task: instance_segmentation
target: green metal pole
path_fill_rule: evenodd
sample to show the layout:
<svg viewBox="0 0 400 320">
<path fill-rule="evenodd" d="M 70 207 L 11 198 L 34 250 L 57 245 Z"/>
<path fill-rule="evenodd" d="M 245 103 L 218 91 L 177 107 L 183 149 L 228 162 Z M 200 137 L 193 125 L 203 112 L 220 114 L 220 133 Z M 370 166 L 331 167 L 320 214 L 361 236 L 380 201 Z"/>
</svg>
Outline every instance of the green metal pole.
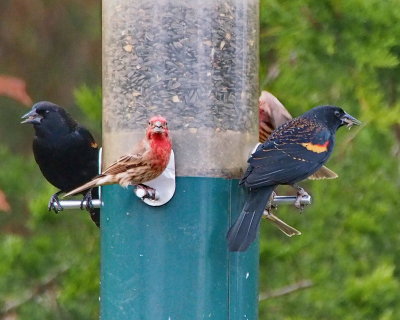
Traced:
<svg viewBox="0 0 400 320">
<path fill-rule="evenodd" d="M 102 266 L 101 319 L 178 319 L 182 320 L 205 319 L 257 319 L 258 245 L 254 246 L 244 254 L 229 254 L 226 249 L 225 234 L 230 223 L 230 206 L 239 209 L 238 203 L 232 203 L 230 199 L 239 199 L 237 181 L 214 178 L 180 177 L 177 181 L 176 196 L 162 208 L 150 207 L 133 198 L 131 190 L 122 190 L 117 186 L 104 188 L 103 200 L 106 206 L 102 212 Z M 118 205 L 107 206 L 107 202 Z"/>
<path fill-rule="evenodd" d="M 199 1 L 193 4 L 180 0 L 143 1 L 121 0 L 103 0 L 103 137 L 104 161 L 106 165 L 131 149 L 134 144 L 142 138 L 148 117 L 159 113 L 167 118 L 173 141 L 177 174 L 175 196 L 166 204 L 159 207 L 148 206 L 133 194 L 132 188 L 124 189 L 117 185 L 102 187 L 101 264 L 101 319 L 136 320 L 172 320 L 215 319 L 236 320 L 243 319 L 256 320 L 258 312 L 258 241 L 244 253 L 231 253 L 227 250 L 226 233 L 229 227 L 241 210 L 244 200 L 243 190 L 238 185 L 248 154 L 257 141 L 258 57 L 258 4 L 257 0 L 237 1 Z"/>
</svg>

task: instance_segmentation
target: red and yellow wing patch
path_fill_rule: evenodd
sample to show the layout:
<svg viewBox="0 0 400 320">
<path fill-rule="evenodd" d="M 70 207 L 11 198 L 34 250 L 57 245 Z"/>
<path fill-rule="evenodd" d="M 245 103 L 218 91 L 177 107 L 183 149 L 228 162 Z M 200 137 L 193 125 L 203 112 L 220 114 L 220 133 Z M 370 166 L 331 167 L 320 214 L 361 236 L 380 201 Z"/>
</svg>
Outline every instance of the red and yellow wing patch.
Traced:
<svg viewBox="0 0 400 320">
<path fill-rule="evenodd" d="M 90 145 L 92 148 L 97 148 L 98 146 L 96 142 L 94 141 L 92 141 Z"/>
<path fill-rule="evenodd" d="M 327 141 L 323 144 L 314 144 L 310 142 L 304 143 L 302 143 L 300 144 L 308 150 L 317 153 L 321 153 L 326 152 L 328 151 L 329 141 Z"/>
</svg>

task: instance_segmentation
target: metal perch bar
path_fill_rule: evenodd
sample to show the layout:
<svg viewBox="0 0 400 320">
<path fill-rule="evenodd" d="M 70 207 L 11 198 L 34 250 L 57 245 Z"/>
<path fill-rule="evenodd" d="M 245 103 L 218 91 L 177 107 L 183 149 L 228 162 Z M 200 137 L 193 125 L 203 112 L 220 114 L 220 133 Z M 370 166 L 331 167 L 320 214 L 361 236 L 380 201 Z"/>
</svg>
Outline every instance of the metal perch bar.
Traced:
<svg viewBox="0 0 400 320">
<path fill-rule="evenodd" d="M 296 196 L 275 196 L 273 199 L 272 203 L 275 204 L 291 204 L 295 202 L 297 198 Z M 303 205 L 310 205 L 311 203 L 311 196 L 307 195 L 308 196 L 303 196 L 300 201 L 300 204 Z"/>
<path fill-rule="evenodd" d="M 61 200 L 60 203 L 63 209 L 80 209 L 82 201 L 78 200 Z M 93 199 L 92 202 L 92 206 L 95 208 L 100 208 L 102 205 L 102 203 L 100 199 Z M 84 201 L 82 206 L 84 209 L 86 205 L 86 201 Z"/>
<path fill-rule="evenodd" d="M 62 200 L 61 199 L 60 204 L 64 209 L 80 209 L 81 205 L 81 201 L 77 200 Z M 295 202 L 296 198 L 296 196 L 275 196 L 273 200 L 273 204 L 291 204 Z M 303 205 L 310 205 L 311 203 L 311 196 L 303 196 L 300 202 Z M 92 204 L 94 208 L 99 208 L 103 205 L 100 199 L 92 199 Z M 86 203 L 86 201 L 83 202 L 83 207 L 85 207 Z"/>
</svg>

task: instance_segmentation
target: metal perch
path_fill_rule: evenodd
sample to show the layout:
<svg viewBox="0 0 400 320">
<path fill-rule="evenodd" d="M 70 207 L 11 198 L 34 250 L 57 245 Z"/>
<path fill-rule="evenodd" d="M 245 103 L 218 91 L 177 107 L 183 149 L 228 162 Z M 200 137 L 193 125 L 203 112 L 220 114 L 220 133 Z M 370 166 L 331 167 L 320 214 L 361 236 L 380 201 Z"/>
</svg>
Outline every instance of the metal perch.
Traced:
<svg viewBox="0 0 400 320">
<path fill-rule="evenodd" d="M 77 200 L 63 200 L 59 201 L 63 209 L 80 209 L 81 207 L 81 202 L 83 201 Z M 96 208 L 100 208 L 102 205 L 100 199 L 93 199 L 92 202 L 93 207 Z M 86 205 L 86 201 L 84 201 L 82 206 L 84 209 Z"/>
<path fill-rule="evenodd" d="M 294 204 L 297 198 L 296 196 L 275 196 L 273 199 L 272 204 Z M 311 196 L 309 195 L 305 195 L 307 196 L 303 196 L 300 200 L 300 204 L 303 205 L 310 205 L 311 203 Z"/>
<path fill-rule="evenodd" d="M 273 205 L 280 204 L 293 204 L 296 200 L 296 196 L 275 196 L 273 200 Z M 64 209 L 80 209 L 81 205 L 81 201 L 79 200 L 62 200 L 61 199 L 60 204 Z M 307 205 L 311 204 L 311 196 L 303 196 L 300 202 L 303 205 Z M 94 208 L 99 208 L 103 205 L 100 199 L 92 199 L 92 204 Z M 86 203 L 86 201 L 83 202 L 83 207 L 85 207 Z"/>
</svg>

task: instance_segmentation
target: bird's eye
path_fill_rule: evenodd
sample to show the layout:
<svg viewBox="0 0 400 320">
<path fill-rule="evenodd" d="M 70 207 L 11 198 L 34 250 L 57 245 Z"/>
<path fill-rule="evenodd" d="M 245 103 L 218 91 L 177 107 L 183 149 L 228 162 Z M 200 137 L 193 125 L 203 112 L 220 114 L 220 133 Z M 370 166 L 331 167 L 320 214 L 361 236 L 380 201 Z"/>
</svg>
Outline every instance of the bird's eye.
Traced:
<svg viewBox="0 0 400 320">
<path fill-rule="evenodd" d="M 148 125 L 151 125 L 151 122 L 149 120 Z"/>
<path fill-rule="evenodd" d="M 169 125 L 167 123 L 167 122 L 165 122 L 165 126 Z"/>
<path fill-rule="evenodd" d="M 46 110 L 45 113 L 49 113 L 49 110 Z"/>
<path fill-rule="evenodd" d="M 339 117 L 341 115 L 339 111 L 336 111 L 334 112 L 335 116 Z"/>
</svg>

